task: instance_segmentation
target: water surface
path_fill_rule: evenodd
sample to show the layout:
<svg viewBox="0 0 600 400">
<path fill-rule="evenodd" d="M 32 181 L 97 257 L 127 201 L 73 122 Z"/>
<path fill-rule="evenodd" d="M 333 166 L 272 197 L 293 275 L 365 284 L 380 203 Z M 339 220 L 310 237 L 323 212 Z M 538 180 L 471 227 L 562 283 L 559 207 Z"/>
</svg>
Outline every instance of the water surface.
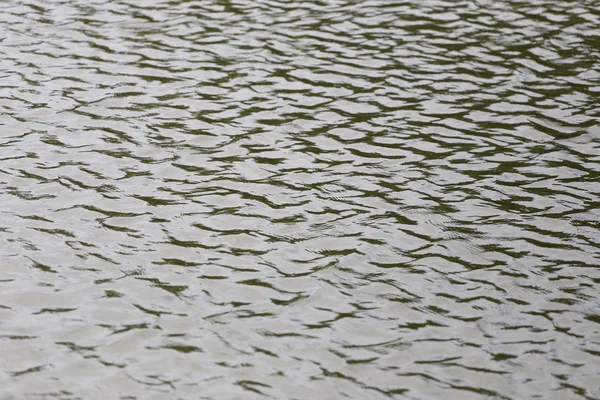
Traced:
<svg viewBox="0 0 600 400">
<path fill-rule="evenodd" d="M 600 17 L 597 0 L 460 1 L 326 0 L 318 1 L 4 0 L 0 5 L 0 400 L 13 399 L 593 399 L 600 398 Z"/>
</svg>

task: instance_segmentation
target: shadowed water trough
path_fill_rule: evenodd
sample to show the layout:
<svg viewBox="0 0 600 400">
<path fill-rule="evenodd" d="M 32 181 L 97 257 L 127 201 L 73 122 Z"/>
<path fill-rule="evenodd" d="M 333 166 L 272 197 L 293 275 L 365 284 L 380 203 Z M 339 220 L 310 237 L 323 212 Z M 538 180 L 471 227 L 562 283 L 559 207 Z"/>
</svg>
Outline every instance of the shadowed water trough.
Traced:
<svg viewBox="0 0 600 400">
<path fill-rule="evenodd" d="M 600 17 L 597 0 L 487 1 L 309 0 L 305 1 L 7 0 L 0 3 L 0 399 L 593 399 L 600 398 L 600 61 Z"/>
</svg>

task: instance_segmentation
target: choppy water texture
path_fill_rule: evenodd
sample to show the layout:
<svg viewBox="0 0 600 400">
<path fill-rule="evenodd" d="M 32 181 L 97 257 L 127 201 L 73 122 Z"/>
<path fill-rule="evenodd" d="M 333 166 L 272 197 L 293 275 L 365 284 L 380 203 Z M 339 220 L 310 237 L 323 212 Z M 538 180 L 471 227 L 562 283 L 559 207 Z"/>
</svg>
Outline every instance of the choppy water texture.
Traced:
<svg viewBox="0 0 600 400">
<path fill-rule="evenodd" d="M 339 0 L 306 1 L 10 0 L 0 2 L 0 399 L 10 399 L 564 399 L 600 399 L 600 45 L 600 17 L 597 0 L 363 1 Z"/>
</svg>

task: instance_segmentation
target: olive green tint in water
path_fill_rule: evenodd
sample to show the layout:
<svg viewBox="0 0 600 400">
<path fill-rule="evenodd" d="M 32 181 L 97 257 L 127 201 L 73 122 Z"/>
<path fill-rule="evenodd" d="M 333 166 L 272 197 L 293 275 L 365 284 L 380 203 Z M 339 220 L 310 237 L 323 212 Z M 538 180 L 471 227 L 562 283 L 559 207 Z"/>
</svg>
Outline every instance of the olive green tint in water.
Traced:
<svg viewBox="0 0 600 400">
<path fill-rule="evenodd" d="M 458 1 L 330 0 L 316 1 L 6 0 L 0 3 L 0 399 L 600 399 L 600 18 L 597 1 Z"/>
</svg>

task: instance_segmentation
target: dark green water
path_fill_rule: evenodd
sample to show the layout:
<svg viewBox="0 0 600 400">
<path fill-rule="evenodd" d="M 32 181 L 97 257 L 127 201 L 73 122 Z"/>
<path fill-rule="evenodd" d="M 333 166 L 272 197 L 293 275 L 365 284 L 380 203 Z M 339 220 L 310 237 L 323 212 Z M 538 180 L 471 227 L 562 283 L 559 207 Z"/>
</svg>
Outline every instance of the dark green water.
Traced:
<svg viewBox="0 0 600 400">
<path fill-rule="evenodd" d="M 364 1 L 342 0 L 305 1 L 5 0 L 0 3 L 0 399 L 599 399 L 600 387 L 600 14 L 597 0 Z"/>
</svg>

